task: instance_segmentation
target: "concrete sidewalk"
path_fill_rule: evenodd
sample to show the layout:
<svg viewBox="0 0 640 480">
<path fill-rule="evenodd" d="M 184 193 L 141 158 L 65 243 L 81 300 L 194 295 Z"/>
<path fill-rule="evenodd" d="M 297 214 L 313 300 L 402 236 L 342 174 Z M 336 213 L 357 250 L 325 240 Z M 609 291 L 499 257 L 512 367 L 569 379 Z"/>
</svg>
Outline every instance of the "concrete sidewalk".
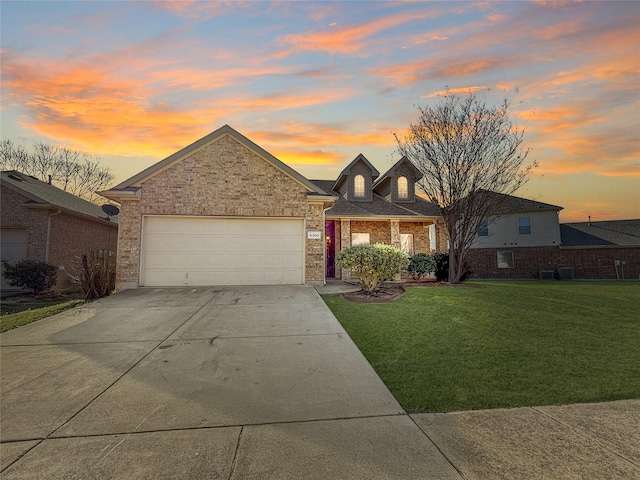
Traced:
<svg viewBox="0 0 640 480">
<path fill-rule="evenodd" d="M 312 287 L 299 286 L 151 289 L 130 290 L 1 335 L 0 464 L 3 478 L 29 478 L 360 479 L 585 478 L 640 478 L 640 400 L 602 404 L 438 414 L 406 415 Z"/>
</svg>

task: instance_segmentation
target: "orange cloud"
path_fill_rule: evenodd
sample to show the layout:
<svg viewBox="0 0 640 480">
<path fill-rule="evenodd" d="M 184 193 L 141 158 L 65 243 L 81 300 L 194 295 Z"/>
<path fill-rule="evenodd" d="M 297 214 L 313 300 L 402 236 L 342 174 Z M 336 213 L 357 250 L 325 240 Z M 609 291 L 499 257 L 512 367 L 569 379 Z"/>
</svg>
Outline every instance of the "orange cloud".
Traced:
<svg viewBox="0 0 640 480">
<path fill-rule="evenodd" d="M 211 17 L 225 13 L 238 7 L 246 7 L 248 3 L 240 0 L 230 1 L 219 0 L 213 1 L 189 0 L 164 0 L 157 2 L 151 2 L 151 5 L 168 10 L 177 15 L 186 17 L 199 18 L 203 16 Z"/>
<path fill-rule="evenodd" d="M 329 30 L 315 33 L 293 34 L 284 36 L 281 41 L 292 46 L 292 51 L 282 52 L 281 55 L 286 55 L 296 51 L 304 50 L 323 51 L 330 53 L 354 54 L 361 51 L 365 46 L 366 40 L 383 31 L 416 20 L 435 15 L 435 12 L 429 13 L 404 12 L 373 20 L 360 25 L 342 28 L 334 26 Z"/>
<path fill-rule="evenodd" d="M 280 159 L 286 163 L 297 167 L 302 166 L 316 166 L 325 165 L 329 168 L 338 165 L 344 165 L 353 159 L 345 156 L 344 149 L 352 146 L 358 149 L 353 151 L 354 158 L 363 146 L 392 148 L 395 144 L 389 127 L 375 126 L 363 133 L 352 134 L 349 130 L 339 125 L 313 124 L 307 124 L 297 121 L 279 121 L 272 128 L 261 130 L 254 130 L 247 133 L 250 138 Z"/>
<path fill-rule="evenodd" d="M 141 66 L 131 77 L 114 77 L 112 71 L 124 71 L 118 67 L 122 55 L 102 56 L 96 60 L 62 65 L 52 62 L 17 62 L 8 51 L 2 62 L 3 103 L 18 105 L 25 113 L 20 122 L 41 135 L 97 153 L 118 155 L 163 156 L 206 133 L 213 126 L 226 122 L 230 112 L 268 112 L 314 106 L 343 100 L 358 93 L 347 89 L 335 89 L 325 92 L 306 93 L 299 89 L 278 94 L 254 96 L 221 95 L 214 105 L 183 102 L 172 104 L 153 101 L 168 91 L 210 91 L 231 85 L 236 86 L 255 77 L 291 73 L 291 68 L 248 66 L 244 68 L 221 69 L 211 72 L 196 68 L 183 67 L 172 69 L 170 62 L 146 73 Z"/>
</svg>

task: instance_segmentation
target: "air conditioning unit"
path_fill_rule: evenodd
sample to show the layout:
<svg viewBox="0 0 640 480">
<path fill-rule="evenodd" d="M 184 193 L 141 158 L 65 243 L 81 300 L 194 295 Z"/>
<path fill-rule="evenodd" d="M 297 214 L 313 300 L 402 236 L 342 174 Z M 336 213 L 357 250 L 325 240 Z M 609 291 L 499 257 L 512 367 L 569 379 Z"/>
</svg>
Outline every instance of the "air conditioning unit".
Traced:
<svg viewBox="0 0 640 480">
<path fill-rule="evenodd" d="M 540 280 L 554 280 L 554 270 L 545 270 L 539 272 L 540 277 Z"/>
<path fill-rule="evenodd" d="M 560 280 L 573 280 L 574 278 L 574 271 L 572 267 L 562 267 L 558 269 L 559 271 L 559 276 Z"/>
</svg>

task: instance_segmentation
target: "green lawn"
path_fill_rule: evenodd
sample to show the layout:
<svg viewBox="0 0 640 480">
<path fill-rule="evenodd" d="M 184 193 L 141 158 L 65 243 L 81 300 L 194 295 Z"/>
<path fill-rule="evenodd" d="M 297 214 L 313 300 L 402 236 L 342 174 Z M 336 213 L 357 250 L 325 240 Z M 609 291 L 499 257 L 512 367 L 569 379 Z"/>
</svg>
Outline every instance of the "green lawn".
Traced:
<svg viewBox="0 0 640 480">
<path fill-rule="evenodd" d="M 62 303 L 58 303 L 48 306 L 21 311 L 16 313 L 4 314 L 0 317 L 0 332 L 4 332 L 33 322 L 56 314 L 84 303 L 84 300 L 78 299 L 68 300 Z"/>
<path fill-rule="evenodd" d="M 593 282 L 477 281 L 466 286 L 408 287 L 405 296 L 393 303 L 381 304 L 351 303 L 338 296 L 325 296 L 324 300 L 402 406 L 409 412 L 442 412 L 474 409 L 593 402 L 634 398 L 640 398 L 640 282 Z"/>
</svg>

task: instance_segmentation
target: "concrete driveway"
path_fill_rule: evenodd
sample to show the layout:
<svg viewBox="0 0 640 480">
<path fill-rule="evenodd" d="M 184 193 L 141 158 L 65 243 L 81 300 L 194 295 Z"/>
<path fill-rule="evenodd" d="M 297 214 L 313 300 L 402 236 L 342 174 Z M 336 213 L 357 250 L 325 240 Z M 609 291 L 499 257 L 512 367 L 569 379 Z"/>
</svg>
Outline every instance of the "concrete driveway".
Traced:
<svg viewBox="0 0 640 480">
<path fill-rule="evenodd" d="M 1 335 L 0 466 L 3 478 L 30 478 L 349 479 L 559 478 L 563 477 L 640 478 L 639 434 L 630 428 L 640 411 L 638 402 L 617 402 L 603 411 L 599 405 L 447 414 L 406 415 L 311 286 L 150 289 L 130 290 Z M 600 420 L 593 424 L 593 411 Z"/>
</svg>

